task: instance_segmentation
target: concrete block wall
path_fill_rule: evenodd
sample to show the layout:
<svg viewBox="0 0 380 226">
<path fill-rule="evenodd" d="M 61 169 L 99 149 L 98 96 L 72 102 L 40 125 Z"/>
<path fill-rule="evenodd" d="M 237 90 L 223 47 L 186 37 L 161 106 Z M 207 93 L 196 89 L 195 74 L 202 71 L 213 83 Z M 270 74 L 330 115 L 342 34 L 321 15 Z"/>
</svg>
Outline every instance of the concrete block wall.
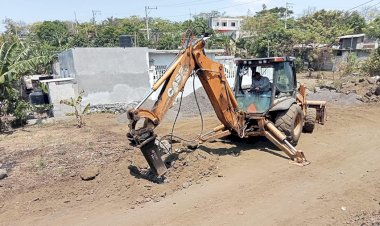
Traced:
<svg viewBox="0 0 380 226">
<path fill-rule="evenodd" d="M 67 113 L 69 113 L 73 112 L 73 108 L 69 106 L 62 104 L 61 105 L 59 101 L 67 99 L 74 98 L 77 96 L 76 92 L 77 88 L 75 84 L 71 81 L 65 81 L 63 82 L 48 82 L 50 102 L 54 106 L 53 111 L 54 117 L 62 117 L 66 116 Z"/>
<path fill-rule="evenodd" d="M 93 105 L 99 104 L 128 103 L 136 100 L 140 100 L 150 89 L 148 70 L 149 61 L 147 48 L 74 48 L 60 54 L 59 58 L 61 67 L 61 71 L 66 71 L 75 78 L 79 91 L 83 90 L 85 93 L 83 100 L 83 104 L 89 103 Z"/>
</svg>

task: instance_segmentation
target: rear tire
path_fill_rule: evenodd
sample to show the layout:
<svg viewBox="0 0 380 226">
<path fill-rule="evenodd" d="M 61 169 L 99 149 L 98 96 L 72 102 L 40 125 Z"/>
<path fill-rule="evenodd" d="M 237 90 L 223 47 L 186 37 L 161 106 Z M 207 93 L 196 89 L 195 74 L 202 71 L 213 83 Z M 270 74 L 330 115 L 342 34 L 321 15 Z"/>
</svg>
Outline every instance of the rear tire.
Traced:
<svg viewBox="0 0 380 226">
<path fill-rule="evenodd" d="M 307 113 L 305 117 L 305 122 L 303 127 L 303 131 L 306 133 L 312 133 L 315 127 L 316 121 L 316 115 L 317 117 L 316 109 L 312 108 L 308 108 L 307 111 Z"/>
<path fill-rule="evenodd" d="M 300 106 L 296 104 L 293 104 L 288 110 L 279 112 L 279 113 L 276 118 L 275 122 L 275 126 L 282 132 L 286 135 L 287 139 L 292 145 L 296 146 L 301 135 L 304 122 L 304 114 Z"/>
</svg>

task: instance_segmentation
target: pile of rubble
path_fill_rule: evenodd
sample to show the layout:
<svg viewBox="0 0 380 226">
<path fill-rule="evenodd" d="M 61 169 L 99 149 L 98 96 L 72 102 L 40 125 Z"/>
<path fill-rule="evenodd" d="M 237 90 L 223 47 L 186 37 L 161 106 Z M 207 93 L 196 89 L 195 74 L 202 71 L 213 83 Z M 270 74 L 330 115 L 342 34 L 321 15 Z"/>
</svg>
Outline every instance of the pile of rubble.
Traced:
<svg viewBox="0 0 380 226">
<path fill-rule="evenodd" d="M 357 78 L 351 79 L 353 78 L 347 78 L 343 80 L 342 86 L 340 90 L 341 93 L 349 94 L 352 93 L 356 94 L 360 96 L 359 100 L 366 103 L 379 102 L 380 102 L 380 78 L 378 75 L 377 77 Z"/>
<path fill-rule="evenodd" d="M 119 114 L 126 113 L 128 110 L 129 109 L 137 105 L 137 103 L 133 102 L 128 104 L 124 103 L 106 104 L 91 105 L 90 108 L 89 113 L 106 113 Z"/>
<path fill-rule="evenodd" d="M 333 81 L 324 81 L 323 85 L 316 87 L 315 88 L 314 92 L 310 92 L 308 95 L 311 100 L 315 99 L 315 101 L 319 99 L 338 104 L 343 105 L 357 104 L 364 103 L 371 103 L 380 102 L 380 76 L 372 77 L 353 77 L 349 76 Z"/>
</svg>

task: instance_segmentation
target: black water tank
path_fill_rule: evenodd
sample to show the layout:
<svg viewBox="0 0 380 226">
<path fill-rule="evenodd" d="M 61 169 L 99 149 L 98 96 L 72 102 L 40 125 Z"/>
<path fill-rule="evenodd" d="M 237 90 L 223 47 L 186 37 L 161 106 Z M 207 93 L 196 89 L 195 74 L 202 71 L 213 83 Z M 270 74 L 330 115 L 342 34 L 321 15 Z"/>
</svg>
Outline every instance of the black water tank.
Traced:
<svg viewBox="0 0 380 226">
<path fill-rule="evenodd" d="M 46 94 L 44 94 L 41 90 L 37 90 L 33 92 L 29 95 L 30 104 L 31 103 L 33 105 L 37 105 L 48 104 L 49 102 Z"/>
<path fill-rule="evenodd" d="M 132 36 L 126 35 L 121 35 L 119 38 L 119 46 L 124 48 L 127 47 L 133 47 L 133 41 Z"/>
</svg>

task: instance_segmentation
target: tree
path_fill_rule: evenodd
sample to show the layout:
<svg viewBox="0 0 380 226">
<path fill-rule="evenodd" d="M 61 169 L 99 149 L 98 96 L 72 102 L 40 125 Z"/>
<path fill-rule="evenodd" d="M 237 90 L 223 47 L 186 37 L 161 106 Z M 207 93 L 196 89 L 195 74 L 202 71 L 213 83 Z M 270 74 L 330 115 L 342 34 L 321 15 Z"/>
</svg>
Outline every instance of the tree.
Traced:
<svg viewBox="0 0 380 226">
<path fill-rule="evenodd" d="M 368 36 L 372 38 L 379 39 L 380 39 L 380 16 L 376 18 L 376 19 L 369 23 L 365 31 Z"/>
<path fill-rule="evenodd" d="M 365 30 L 366 26 L 366 22 L 364 17 L 363 17 L 356 11 L 352 13 L 346 13 L 344 17 L 344 26 L 345 24 L 348 28 L 352 29 L 353 33 L 357 34 L 361 33 Z"/>
<path fill-rule="evenodd" d="M 57 21 L 45 21 L 41 24 L 39 24 L 35 27 L 35 31 L 34 31 L 39 41 L 43 42 L 55 47 L 60 47 L 60 48 L 67 43 L 68 39 L 68 34 L 69 36 L 67 25 L 63 22 L 59 21 L 55 20 Z"/>
</svg>

